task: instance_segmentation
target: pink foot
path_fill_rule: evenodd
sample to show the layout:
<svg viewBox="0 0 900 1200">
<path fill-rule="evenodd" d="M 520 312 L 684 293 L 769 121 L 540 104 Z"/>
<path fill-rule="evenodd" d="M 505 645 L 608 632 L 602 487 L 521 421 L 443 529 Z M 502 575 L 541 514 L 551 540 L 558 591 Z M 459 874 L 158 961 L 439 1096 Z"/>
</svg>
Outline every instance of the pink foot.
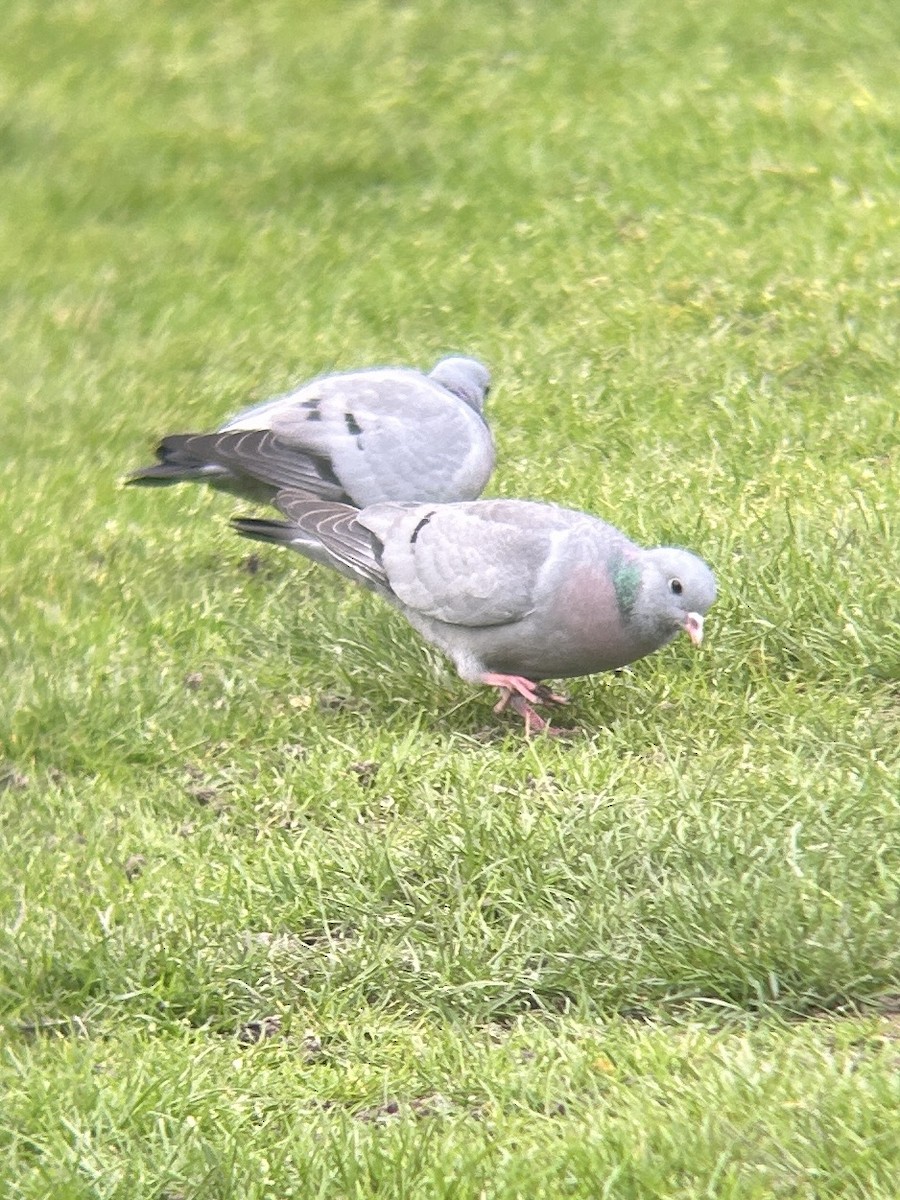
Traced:
<svg viewBox="0 0 900 1200">
<path fill-rule="evenodd" d="M 485 673 L 480 680 L 483 684 L 500 688 L 502 697 L 501 708 L 497 711 L 502 711 L 511 695 L 516 694 L 533 704 L 538 703 L 551 703 L 566 704 L 569 700 L 564 696 L 555 694 L 548 688 L 540 683 L 535 683 L 522 676 L 493 673 Z"/>
<path fill-rule="evenodd" d="M 494 713 L 499 713 L 509 707 L 524 719 L 526 736 L 530 736 L 534 732 L 557 736 L 565 734 L 569 731 L 554 728 L 536 712 L 532 705 L 543 703 L 567 704 L 567 698 L 557 694 L 542 684 L 533 682 L 521 676 L 487 673 L 481 677 L 481 682 L 499 688 L 500 698 L 494 708 Z"/>
</svg>

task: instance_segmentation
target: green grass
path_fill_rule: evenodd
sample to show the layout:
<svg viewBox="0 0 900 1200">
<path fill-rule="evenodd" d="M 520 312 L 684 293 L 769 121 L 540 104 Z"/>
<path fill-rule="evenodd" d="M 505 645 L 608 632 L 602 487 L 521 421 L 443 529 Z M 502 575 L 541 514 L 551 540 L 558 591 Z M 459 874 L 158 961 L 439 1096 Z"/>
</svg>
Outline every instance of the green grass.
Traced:
<svg viewBox="0 0 900 1200">
<path fill-rule="evenodd" d="M 900 1164 L 897 997 L 900 993 L 900 629 L 897 622 L 900 201 L 895 4 L 502 2 L 201 4 L 11 1 L 0 41 L 0 236 L 2 471 L 0 766 L 0 1193 L 17 1200 L 329 1197 L 896 1198 Z M 714 564 L 722 588 L 701 654 L 676 644 L 626 674 L 572 682 L 575 741 L 530 741 L 378 601 L 288 554 L 249 547 L 229 533 L 230 499 L 189 488 L 153 493 L 119 488 L 162 432 L 211 426 L 242 405 L 323 370 L 392 361 L 426 366 L 452 349 L 483 357 L 496 375 L 490 406 L 500 457 L 490 493 L 547 498 L 600 513 L 645 543 L 685 543 Z"/>
</svg>

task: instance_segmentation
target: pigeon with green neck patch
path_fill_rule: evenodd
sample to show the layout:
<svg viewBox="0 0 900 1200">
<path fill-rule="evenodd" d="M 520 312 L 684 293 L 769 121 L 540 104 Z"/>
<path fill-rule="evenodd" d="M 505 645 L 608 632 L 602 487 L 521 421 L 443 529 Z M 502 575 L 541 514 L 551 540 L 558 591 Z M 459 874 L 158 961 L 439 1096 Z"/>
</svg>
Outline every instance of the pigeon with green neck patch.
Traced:
<svg viewBox="0 0 900 1200">
<path fill-rule="evenodd" d="M 286 395 L 273 398 L 242 412 L 213 433 L 168 435 L 158 444 L 156 464 L 135 471 L 126 482 L 150 487 L 197 480 L 248 499 L 270 500 L 281 488 L 299 487 L 321 498 L 364 506 L 389 500 L 445 502 L 475 499 L 482 492 L 491 474 L 494 458 L 492 438 L 483 411 L 490 384 L 489 371 L 475 359 L 452 357 L 441 360 L 428 375 L 406 368 L 378 368 L 320 377 Z"/>
<path fill-rule="evenodd" d="M 232 526 L 245 537 L 285 545 L 367 587 L 396 607 L 426 640 L 448 654 L 463 680 L 500 689 L 496 712 L 508 707 L 524 718 L 526 732 L 555 732 L 534 706 L 565 701 L 540 681 L 615 670 L 654 652 L 684 631 L 698 647 L 703 637 L 704 617 L 717 595 L 711 568 L 693 553 L 676 547 L 641 549 L 616 528 L 586 513 L 543 503 L 515 500 L 488 500 L 440 505 L 383 502 L 359 511 L 347 505 L 320 501 L 301 491 L 287 489 L 274 498 L 287 521 L 235 519 Z"/>
</svg>

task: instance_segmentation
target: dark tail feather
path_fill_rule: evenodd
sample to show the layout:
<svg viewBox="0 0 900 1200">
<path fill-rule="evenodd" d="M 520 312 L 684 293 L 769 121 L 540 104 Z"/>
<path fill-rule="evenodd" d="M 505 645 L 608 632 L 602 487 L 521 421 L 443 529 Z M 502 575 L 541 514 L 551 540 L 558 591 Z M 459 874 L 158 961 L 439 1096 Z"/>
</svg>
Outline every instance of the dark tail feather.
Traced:
<svg viewBox="0 0 900 1200">
<path fill-rule="evenodd" d="M 274 520 L 251 518 L 232 518 L 230 523 L 232 528 L 239 534 L 251 539 L 274 544 L 289 545 L 296 542 L 299 532 L 296 526 L 289 522 Z"/>
<path fill-rule="evenodd" d="M 199 473 L 193 474 L 184 467 L 173 464 L 159 463 L 135 471 L 128 475 L 124 481 L 126 485 L 159 486 L 180 482 L 198 477 Z"/>
<path fill-rule="evenodd" d="M 134 471 L 126 477 L 125 483 L 152 486 L 206 478 L 223 473 L 223 469 L 210 465 L 189 452 L 186 448 L 187 440 L 196 435 L 171 435 L 163 438 L 156 450 L 158 463 Z"/>
<path fill-rule="evenodd" d="M 355 516 L 356 510 L 348 506 L 323 502 L 312 497 L 313 513 L 321 518 L 309 528 L 293 521 L 237 517 L 231 519 L 231 528 L 240 535 L 258 541 L 287 546 L 312 561 L 336 571 L 358 584 L 377 591 L 384 595 L 390 592 L 387 577 L 378 557 L 379 551 L 374 535 L 355 523 L 348 514 Z M 296 496 L 305 497 L 306 493 L 298 491 Z"/>
</svg>

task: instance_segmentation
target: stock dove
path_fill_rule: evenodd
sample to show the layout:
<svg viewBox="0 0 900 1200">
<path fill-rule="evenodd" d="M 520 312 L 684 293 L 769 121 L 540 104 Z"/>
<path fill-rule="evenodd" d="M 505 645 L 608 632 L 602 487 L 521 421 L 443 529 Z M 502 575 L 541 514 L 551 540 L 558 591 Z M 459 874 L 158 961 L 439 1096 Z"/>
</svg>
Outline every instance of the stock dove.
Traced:
<svg viewBox="0 0 900 1200">
<path fill-rule="evenodd" d="M 385 501 L 443 502 L 475 499 L 490 478 L 494 460 L 492 438 L 482 411 L 490 383 L 489 371 L 475 359 L 452 357 L 441 360 L 428 376 L 408 368 L 380 368 L 326 376 L 312 381 L 287 395 L 272 398 L 237 415 L 213 433 L 165 436 L 157 449 L 158 463 L 133 472 L 126 482 L 155 485 L 200 479 L 245 498 L 270 500 L 281 488 L 298 487 L 322 499 L 346 502 L 361 507 Z"/>
<path fill-rule="evenodd" d="M 585 513 L 545 503 L 502 499 L 446 504 L 380 503 L 359 511 L 344 504 L 322 501 L 294 488 L 278 493 L 274 502 L 288 521 L 237 518 L 231 523 L 237 532 L 253 539 L 285 545 L 375 591 L 399 610 L 423 637 L 449 655 L 462 679 L 499 688 L 498 712 L 508 706 L 524 718 L 526 731 L 553 731 L 533 705 L 566 701 L 539 682 L 548 678 L 572 677 L 616 669 L 654 652 L 685 630 L 696 647 L 702 641 L 704 616 L 716 598 L 715 578 L 706 563 L 689 551 L 668 547 L 641 549 L 611 525 Z"/>
</svg>

